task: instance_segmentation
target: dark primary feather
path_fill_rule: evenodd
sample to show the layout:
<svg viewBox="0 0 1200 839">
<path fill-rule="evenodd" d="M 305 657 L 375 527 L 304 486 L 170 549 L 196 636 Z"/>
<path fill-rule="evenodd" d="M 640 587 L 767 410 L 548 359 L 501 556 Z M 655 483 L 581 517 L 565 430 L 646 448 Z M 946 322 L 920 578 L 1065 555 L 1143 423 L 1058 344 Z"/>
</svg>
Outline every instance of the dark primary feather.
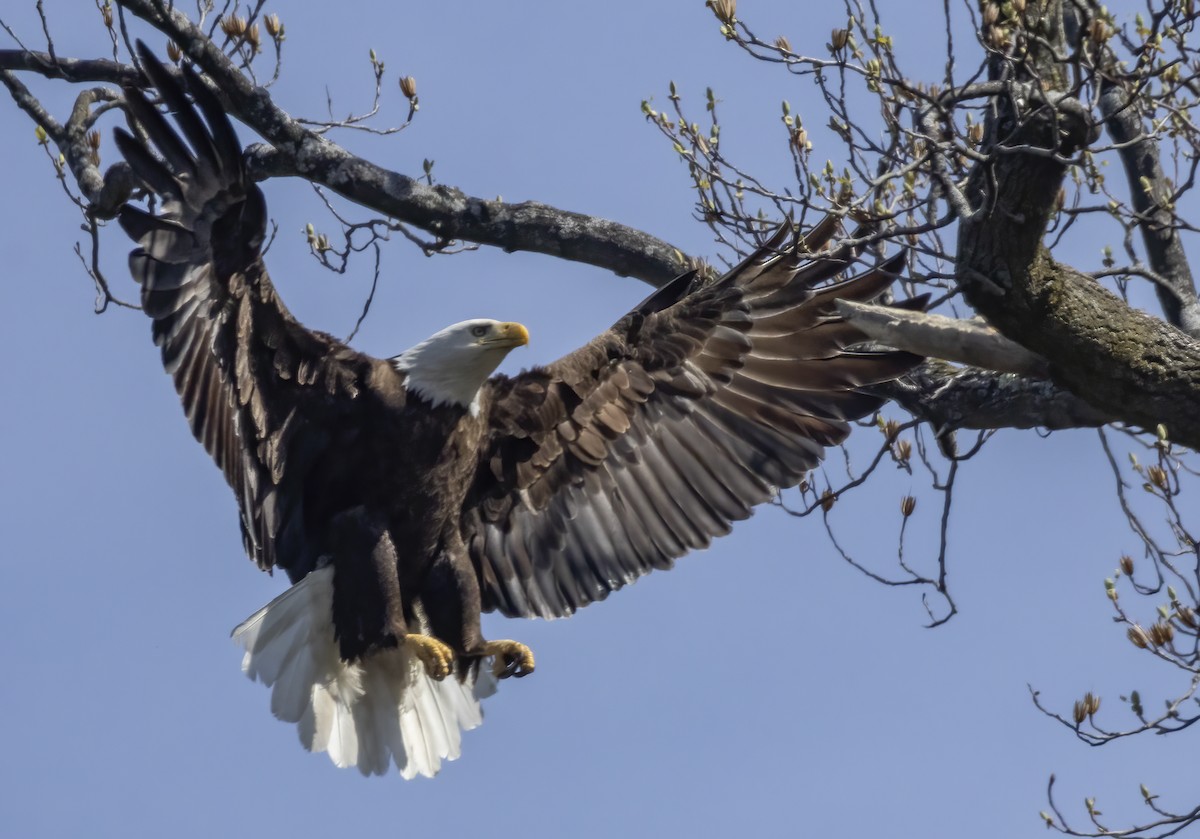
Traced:
<svg viewBox="0 0 1200 839">
<path fill-rule="evenodd" d="M 284 567 L 293 581 L 304 576 L 315 565 L 321 541 L 313 538 L 306 514 L 306 483 L 319 458 L 339 443 L 342 427 L 355 422 L 364 406 L 355 397 L 379 364 L 325 335 L 312 332 L 298 324 L 280 301 L 262 263 L 260 250 L 267 223 L 262 193 L 247 177 L 241 163 L 241 150 L 227 116 L 204 83 L 187 66 L 180 71 L 187 89 L 144 47 L 139 48 L 142 65 L 183 131 L 182 139 L 138 89 L 125 91 L 131 119 L 145 132 L 157 154 L 132 135 L 117 129 L 117 143 L 137 176 L 162 199 L 161 213 L 155 216 L 127 204 L 120 213 L 120 225 L 140 244 L 130 255 L 131 272 L 142 287 L 142 304 L 153 321 L 153 335 L 181 399 L 193 433 L 218 464 L 238 499 L 246 551 L 262 568 Z"/>
<path fill-rule="evenodd" d="M 464 534 L 481 581 L 484 607 L 512 616 L 562 617 L 710 542 L 780 488 L 793 486 L 849 433 L 848 422 L 875 411 L 883 401 L 858 389 L 903 375 L 919 359 L 906 353 L 847 351 L 866 337 L 834 314 L 834 299 L 872 300 L 890 285 L 902 263 L 902 254 L 857 277 L 818 288 L 854 262 L 858 254 L 846 246 L 825 250 L 839 223 L 832 216 L 815 227 L 797 249 L 786 248 L 787 228 L 714 284 L 697 289 L 691 276 L 684 276 L 660 290 L 593 342 L 548 366 L 488 382 L 484 401 L 491 429 L 463 516 Z"/>
</svg>

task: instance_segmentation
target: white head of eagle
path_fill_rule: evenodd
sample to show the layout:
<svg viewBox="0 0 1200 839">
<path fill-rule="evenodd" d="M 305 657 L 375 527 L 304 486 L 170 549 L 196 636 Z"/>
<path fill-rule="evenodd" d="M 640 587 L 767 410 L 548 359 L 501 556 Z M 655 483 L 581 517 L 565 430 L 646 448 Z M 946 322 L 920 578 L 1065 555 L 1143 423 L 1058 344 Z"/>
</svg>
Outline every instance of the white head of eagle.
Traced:
<svg viewBox="0 0 1200 839">
<path fill-rule="evenodd" d="M 392 359 L 395 368 L 406 374 L 406 387 L 426 399 L 433 405 L 449 404 L 467 407 L 472 415 L 478 415 L 478 396 L 480 388 L 512 349 L 528 344 L 530 334 L 522 324 L 485 319 L 473 319 L 451 325 Z"/>
</svg>

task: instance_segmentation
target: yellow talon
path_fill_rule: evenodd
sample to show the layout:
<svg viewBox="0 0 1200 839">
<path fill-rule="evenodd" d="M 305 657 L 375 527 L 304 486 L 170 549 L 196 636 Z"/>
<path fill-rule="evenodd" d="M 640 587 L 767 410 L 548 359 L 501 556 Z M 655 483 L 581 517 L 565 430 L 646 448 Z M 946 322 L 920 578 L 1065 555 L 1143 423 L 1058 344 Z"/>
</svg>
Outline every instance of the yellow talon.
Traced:
<svg viewBox="0 0 1200 839">
<path fill-rule="evenodd" d="M 429 677 L 437 681 L 445 679 L 450 673 L 453 667 L 454 657 L 453 649 L 435 637 L 426 635 L 410 633 L 404 636 L 404 643 L 411 646 L 414 653 L 421 661 Z"/>
<path fill-rule="evenodd" d="M 522 677 L 532 673 L 536 667 L 533 654 L 529 647 L 519 642 L 511 640 L 486 641 L 483 647 L 482 656 L 494 656 L 493 673 L 498 678 L 506 678 L 511 676 Z"/>
</svg>

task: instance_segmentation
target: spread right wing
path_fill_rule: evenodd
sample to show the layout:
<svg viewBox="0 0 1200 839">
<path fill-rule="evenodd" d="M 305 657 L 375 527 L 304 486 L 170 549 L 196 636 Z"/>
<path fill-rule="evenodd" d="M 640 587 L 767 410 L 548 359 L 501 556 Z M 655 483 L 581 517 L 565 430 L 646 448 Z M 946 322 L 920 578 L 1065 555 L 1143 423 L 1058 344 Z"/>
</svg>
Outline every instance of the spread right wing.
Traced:
<svg viewBox="0 0 1200 839">
<path fill-rule="evenodd" d="M 365 410 L 360 392 L 392 373 L 390 366 L 354 351 L 335 338 L 305 329 L 282 304 L 264 268 L 261 252 L 266 226 L 266 206 L 261 190 L 246 176 L 239 141 L 220 103 L 192 69 L 182 67 L 183 84 L 140 42 L 138 50 L 145 72 L 178 124 L 177 132 L 138 89 L 124 91 L 131 122 L 147 140 L 117 128 L 115 141 L 136 175 L 162 202 L 157 216 L 128 204 L 121 209 L 119 223 L 139 245 L 130 255 L 131 275 L 141 284 L 143 309 L 153 320 L 153 336 L 182 401 L 192 432 L 218 464 L 238 499 L 245 550 L 261 568 L 282 567 L 295 582 L 315 567 L 322 534 L 310 532 L 332 511 L 313 508 L 354 499 L 306 498 L 307 478 L 334 452 L 343 450 L 356 416 Z"/>
</svg>

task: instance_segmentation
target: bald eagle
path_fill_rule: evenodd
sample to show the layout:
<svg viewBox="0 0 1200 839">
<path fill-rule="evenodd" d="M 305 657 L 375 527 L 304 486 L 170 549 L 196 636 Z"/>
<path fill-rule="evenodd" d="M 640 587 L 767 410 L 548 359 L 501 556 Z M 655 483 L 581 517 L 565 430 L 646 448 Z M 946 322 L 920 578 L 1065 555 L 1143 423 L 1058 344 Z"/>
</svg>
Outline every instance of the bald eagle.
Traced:
<svg viewBox="0 0 1200 839">
<path fill-rule="evenodd" d="M 234 630 L 247 675 L 269 685 L 274 716 L 297 725 L 304 746 L 368 774 L 431 775 L 460 753 L 461 732 L 481 723 L 480 701 L 503 678 L 533 672 L 534 654 L 521 642 L 483 638 L 480 612 L 547 618 L 564 617 L 719 536 L 782 488 L 795 486 L 849 430 L 848 422 L 877 410 L 882 400 L 861 389 L 902 375 L 919 360 L 908 353 L 848 351 L 865 337 L 832 313 L 835 299 L 871 300 L 888 288 L 901 264 L 900 255 L 852 279 L 827 284 L 858 258 L 850 246 L 828 246 L 838 226 L 830 217 L 790 248 L 788 225 L 728 274 L 708 284 L 691 272 L 660 288 L 600 336 L 557 361 L 512 376 L 492 375 L 504 356 L 529 340 L 522 325 L 479 318 L 455 324 L 391 359 L 376 359 L 295 321 L 280 299 L 262 261 L 267 205 L 243 166 L 241 145 L 216 96 L 190 66 L 174 74 L 139 44 L 141 63 L 177 128 L 136 88 L 125 91 L 133 134 L 117 128 L 116 142 L 140 183 L 161 201 L 157 214 L 126 204 L 119 223 L 137 244 L 128 260 L 167 372 L 172 376 L 192 431 L 220 468 L 238 500 L 244 548 L 261 569 L 284 569 L 292 586 Z"/>
</svg>

